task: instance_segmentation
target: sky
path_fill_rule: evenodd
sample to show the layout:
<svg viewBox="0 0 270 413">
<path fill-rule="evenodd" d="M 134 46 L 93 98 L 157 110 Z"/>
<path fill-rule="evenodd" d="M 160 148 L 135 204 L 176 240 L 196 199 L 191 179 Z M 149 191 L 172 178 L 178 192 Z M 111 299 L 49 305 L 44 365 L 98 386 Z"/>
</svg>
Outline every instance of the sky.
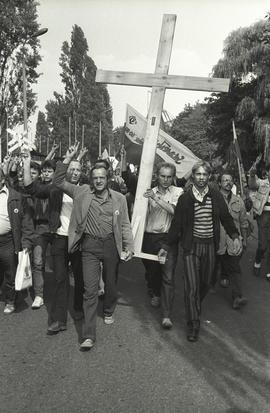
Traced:
<svg viewBox="0 0 270 413">
<path fill-rule="evenodd" d="M 35 127 L 38 110 L 45 111 L 46 102 L 53 97 L 53 91 L 64 92 L 60 77 L 59 59 L 63 41 L 70 41 L 72 27 L 75 23 L 81 27 L 88 42 L 89 54 L 99 69 L 153 73 L 155 68 L 156 59 L 163 14 L 177 14 L 177 19 L 170 65 L 169 74 L 196 76 L 210 76 L 213 67 L 222 56 L 224 41 L 231 32 L 241 27 L 248 26 L 263 18 L 270 9 L 269 0 L 135 0 L 39 0 L 38 19 L 41 27 L 48 27 L 48 33 L 40 37 L 42 61 L 39 67 L 41 75 L 35 88 L 38 97 L 36 114 L 30 119 L 32 131 Z M 151 89 L 139 87 L 108 85 L 113 111 L 113 127 L 120 126 L 124 124 L 127 103 L 146 116 Z M 186 104 L 201 101 L 210 94 L 203 92 L 173 90 L 166 90 L 164 108 L 172 119 L 180 113 Z"/>
</svg>

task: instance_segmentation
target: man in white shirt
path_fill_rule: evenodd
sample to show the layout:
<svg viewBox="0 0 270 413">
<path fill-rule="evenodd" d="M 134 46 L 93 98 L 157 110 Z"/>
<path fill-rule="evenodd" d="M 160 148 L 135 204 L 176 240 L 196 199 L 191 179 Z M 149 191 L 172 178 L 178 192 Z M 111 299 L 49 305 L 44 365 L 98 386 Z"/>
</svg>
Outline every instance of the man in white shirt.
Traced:
<svg viewBox="0 0 270 413">
<path fill-rule="evenodd" d="M 175 207 L 178 201 L 179 196 L 183 193 L 183 189 L 172 185 L 176 175 L 176 169 L 174 164 L 162 162 L 158 165 L 157 172 L 157 186 L 146 191 L 144 196 L 149 199 L 148 208 L 148 212 L 143 244 L 143 252 L 153 254 L 157 254 L 164 243 L 166 243 L 168 233 L 174 213 Z M 177 258 L 177 247 L 173 246 L 168 252 L 165 264 L 160 264 L 159 262 L 148 260 L 143 260 L 147 273 L 148 281 L 148 285 L 153 291 L 153 295 L 151 299 L 151 306 L 158 307 L 161 302 L 162 314 L 162 319 L 161 323 L 163 328 L 168 329 L 172 328 L 171 314 L 174 296 L 174 275 Z"/>
</svg>

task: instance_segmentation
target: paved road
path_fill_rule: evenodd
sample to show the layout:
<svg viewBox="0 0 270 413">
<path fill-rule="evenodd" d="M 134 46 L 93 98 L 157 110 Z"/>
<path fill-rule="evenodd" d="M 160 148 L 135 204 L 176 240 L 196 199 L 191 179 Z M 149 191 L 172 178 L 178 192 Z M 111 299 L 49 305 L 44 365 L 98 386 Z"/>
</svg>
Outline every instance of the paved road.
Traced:
<svg viewBox="0 0 270 413">
<path fill-rule="evenodd" d="M 177 291 L 173 316 L 174 328 L 170 331 L 163 331 L 160 327 L 160 310 L 151 308 L 145 291 L 144 272 L 139 259 L 120 266 L 119 292 L 119 304 L 115 313 L 116 323 L 110 326 L 104 325 L 100 313 L 96 346 L 89 354 L 77 351 L 81 325 L 69 316 L 68 330 L 53 337 L 46 336 L 47 307 L 32 312 L 30 296 L 20 300 L 18 311 L 9 317 L 2 314 L 4 303 L 0 308 L 1 351 L 0 356 L 0 412 L 43 413 L 179 413 L 199 412 L 212 413 L 220 412 L 233 413 L 270 413 L 270 397 L 269 393 L 270 375 L 269 349 L 270 337 L 269 323 L 270 315 L 270 283 L 262 278 L 257 279 L 251 274 L 252 252 L 255 246 L 253 240 L 243 260 L 244 289 L 249 301 L 247 307 L 238 311 L 231 310 L 230 291 L 217 287 L 217 294 L 210 294 L 204 301 L 200 339 L 199 343 L 188 343 L 185 336 L 182 288 L 182 266 L 180 261 L 177 270 Z M 52 274 L 47 274 L 48 288 L 52 280 Z"/>
</svg>

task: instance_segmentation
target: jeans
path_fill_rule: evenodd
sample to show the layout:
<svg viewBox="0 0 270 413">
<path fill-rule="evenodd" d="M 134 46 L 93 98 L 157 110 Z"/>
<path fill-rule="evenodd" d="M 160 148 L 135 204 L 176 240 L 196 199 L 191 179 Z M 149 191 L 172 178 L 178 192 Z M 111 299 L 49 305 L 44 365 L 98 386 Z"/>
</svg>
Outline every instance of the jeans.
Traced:
<svg viewBox="0 0 270 413">
<path fill-rule="evenodd" d="M 83 339 L 91 338 L 94 342 L 96 338 L 96 325 L 98 298 L 98 289 L 100 273 L 100 262 L 103 262 L 103 277 L 105 285 L 105 291 L 103 307 L 104 315 L 111 316 L 115 309 L 117 301 L 117 283 L 119 260 L 119 256 L 114 239 L 113 234 L 112 234 L 105 239 L 102 239 L 85 234 L 82 243 L 82 261 L 83 269 L 84 289 L 85 287 L 83 305 L 85 318 L 83 326 Z"/>
<path fill-rule="evenodd" d="M 81 310 L 81 306 L 83 289 L 83 284 L 79 286 L 76 286 L 76 279 L 82 279 L 82 272 L 81 255 L 80 251 L 77 251 L 72 254 L 68 254 L 68 237 L 56 234 L 55 233 L 52 242 L 53 271 L 56 283 L 53 291 L 51 307 L 49 313 L 49 319 L 48 323 L 49 325 L 53 322 L 57 321 L 62 324 L 66 324 L 67 320 L 69 290 L 70 282 L 69 284 L 68 263 L 70 259 L 74 275 L 75 285 L 75 290 L 78 295 L 77 300 L 78 310 Z"/>
<path fill-rule="evenodd" d="M 15 304 L 15 279 L 18 260 L 17 254 L 15 254 L 12 234 L 11 232 L 4 235 L 0 235 L 0 264 L 2 279 L 5 277 L 5 288 L 4 297 L 7 304 Z"/>
<path fill-rule="evenodd" d="M 37 234 L 34 240 L 33 251 L 33 258 L 32 263 L 33 261 L 32 270 L 33 284 L 35 296 L 43 297 L 44 277 L 45 266 L 46 258 L 46 252 L 48 245 L 52 240 L 52 234 L 48 233 L 42 234 Z"/>
<path fill-rule="evenodd" d="M 143 262 L 147 272 L 148 282 L 148 286 L 152 289 L 155 296 L 161 297 L 161 302 L 162 314 L 164 318 L 170 317 L 171 315 L 173 305 L 175 289 L 174 276 L 178 252 L 178 247 L 175 243 L 168 251 L 167 258 L 165 264 L 160 264 L 159 262 L 144 259 Z M 158 234 L 152 233 L 145 233 L 144 236 L 142 251 L 146 253 L 157 254 L 167 240 L 167 233 L 162 233 Z"/>
</svg>

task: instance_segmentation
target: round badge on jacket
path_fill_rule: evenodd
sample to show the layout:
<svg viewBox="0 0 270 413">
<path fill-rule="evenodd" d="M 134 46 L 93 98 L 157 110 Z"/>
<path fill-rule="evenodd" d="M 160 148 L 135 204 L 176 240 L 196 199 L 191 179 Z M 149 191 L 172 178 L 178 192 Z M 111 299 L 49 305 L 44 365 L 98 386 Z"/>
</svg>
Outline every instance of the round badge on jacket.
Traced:
<svg viewBox="0 0 270 413">
<path fill-rule="evenodd" d="M 18 213 L 19 211 L 16 207 L 14 210 L 14 213 Z"/>
</svg>

